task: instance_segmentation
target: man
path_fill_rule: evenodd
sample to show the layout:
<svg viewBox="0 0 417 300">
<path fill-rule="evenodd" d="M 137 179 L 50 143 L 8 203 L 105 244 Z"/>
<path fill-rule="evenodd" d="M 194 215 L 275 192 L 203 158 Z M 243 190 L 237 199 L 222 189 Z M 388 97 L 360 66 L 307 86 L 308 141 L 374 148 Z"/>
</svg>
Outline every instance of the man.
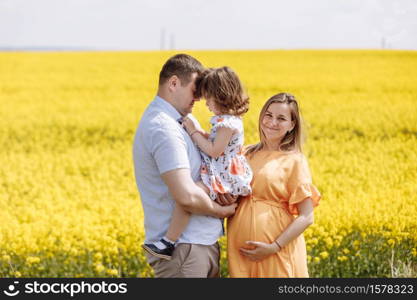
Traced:
<svg viewBox="0 0 417 300">
<path fill-rule="evenodd" d="M 197 121 L 190 115 L 192 111 L 194 103 L 199 100 L 194 98 L 195 84 L 195 79 L 204 69 L 200 62 L 187 54 L 179 54 L 170 58 L 164 65 L 160 73 L 158 90 L 157 95 L 144 112 L 135 135 L 133 151 L 136 181 L 141 197 L 144 212 L 145 232 L 145 244 L 152 244 L 157 246 L 156 251 L 163 253 L 170 253 L 174 246 L 163 238 L 168 229 L 174 206 L 179 205 L 192 214 L 187 227 L 182 234 L 169 261 L 146 253 L 148 262 L 153 268 L 156 277 L 219 277 L 219 248 L 217 240 L 223 233 L 222 224 L 220 219 L 233 214 L 237 205 L 222 206 L 212 201 L 206 193 L 194 183 L 200 179 L 199 175 L 201 160 L 198 150 L 181 124 L 182 118 L 188 115 L 197 125 Z M 231 203 L 224 199 L 222 203 Z"/>
</svg>

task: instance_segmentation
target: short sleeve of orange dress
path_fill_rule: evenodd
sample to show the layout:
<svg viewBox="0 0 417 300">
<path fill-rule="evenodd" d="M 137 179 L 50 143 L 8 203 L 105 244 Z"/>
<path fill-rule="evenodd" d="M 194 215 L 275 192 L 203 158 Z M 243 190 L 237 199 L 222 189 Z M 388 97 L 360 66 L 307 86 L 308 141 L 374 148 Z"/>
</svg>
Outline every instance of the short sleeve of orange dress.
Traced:
<svg viewBox="0 0 417 300">
<path fill-rule="evenodd" d="M 293 165 L 288 177 L 287 186 L 290 196 L 288 201 L 289 207 L 289 212 L 294 215 L 299 215 L 297 204 L 298 204 L 308 198 L 311 198 L 313 202 L 313 207 L 318 206 L 321 196 L 319 192 L 316 187 L 312 184 L 312 180 L 307 160 L 303 154 L 297 154 L 293 161 Z"/>
</svg>

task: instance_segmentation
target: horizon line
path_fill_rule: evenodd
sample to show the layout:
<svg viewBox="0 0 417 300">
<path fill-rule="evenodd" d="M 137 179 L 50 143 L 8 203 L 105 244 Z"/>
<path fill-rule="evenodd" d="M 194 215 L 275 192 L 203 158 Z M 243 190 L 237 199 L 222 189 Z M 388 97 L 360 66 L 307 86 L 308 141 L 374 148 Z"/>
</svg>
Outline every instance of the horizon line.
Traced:
<svg viewBox="0 0 417 300">
<path fill-rule="evenodd" d="M 417 49 L 403 48 L 361 48 L 357 47 L 347 48 L 325 48 L 306 47 L 288 48 L 237 48 L 215 49 L 139 49 L 123 48 L 119 49 L 115 48 L 105 48 L 83 47 L 69 47 L 65 46 L 61 47 L 45 46 L 34 47 L 32 46 L 12 47 L 6 46 L 4 47 L 0 46 L 0 52 L 52 52 L 56 51 L 63 52 L 173 52 L 196 51 L 196 52 L 203 51 L 287 51 L 296 50 L 303 51 L 301 50 L 321 51 L 319 50 L 328 51 L 342 51 L 346 50 L 369 51 L 381 50 L 396 51 L 417 51 Z"/>
</svg>

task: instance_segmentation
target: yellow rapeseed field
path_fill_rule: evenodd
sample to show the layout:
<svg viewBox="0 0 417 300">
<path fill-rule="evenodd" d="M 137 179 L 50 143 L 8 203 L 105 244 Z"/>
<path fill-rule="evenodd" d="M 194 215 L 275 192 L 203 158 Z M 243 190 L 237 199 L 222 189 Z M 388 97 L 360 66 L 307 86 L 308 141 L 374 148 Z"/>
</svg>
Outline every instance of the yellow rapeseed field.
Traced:
<svg viewBox="0 0 417 300">
<path fill-rule="evenodd" d="M 140 277 L 153 275 L 140 247 L 144 234 L 142 210 L 134 179 L 132 164 L 132 138 L 141 114 L 156 92 L 158 74 L 162 65 L 175 52 L 56 52 L 0 53 L 0 277 Z M 417 52 L 413 51 L 230 51 L 188 52 L 207 66 L 215 67 L 227 65 L 237 71 L 251 98 L 250 112 L 244 116 L 246 143 L 256 143 L 258 115 L 262 105 L 273 94 L 284 91 L 292 93 L 299 99 L 308 134 L 305 150 L 315 182 L 324 197 L 315 212 L 315 224 L 306 231 L 310 275 L 314 277 L 384 277 L 417 276 Z M 195 108 L 195 114 L 207 130 L 210 115 L 202 100 Z M 222 275 L 227 277 L 226 252 L 222 252 Z"/>
</svg>

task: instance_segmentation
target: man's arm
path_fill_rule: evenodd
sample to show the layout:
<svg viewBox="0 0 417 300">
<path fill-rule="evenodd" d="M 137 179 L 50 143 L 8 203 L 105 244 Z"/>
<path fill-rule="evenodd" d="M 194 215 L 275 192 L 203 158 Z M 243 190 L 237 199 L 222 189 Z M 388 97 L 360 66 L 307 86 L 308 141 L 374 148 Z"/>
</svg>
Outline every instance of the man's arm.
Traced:
<svg viewBox="0 0 417 300">
<path fill-rule="evenodd" d="M 224 218 L 234 214 L 237 204 L 235 203 L 228 206 L 221 206 L 217 203 L 211 200 L 209 196 L 199 187 L 194 182 L 191 177 L 190 170 L 185 168 L 181 169 L 177 169 L 166 172 L 161 175 L 162 179 L 168 187 L 173 199 L 187 211 L 194 214 L 208 215 L 219 218 Z"/>
</svg>

